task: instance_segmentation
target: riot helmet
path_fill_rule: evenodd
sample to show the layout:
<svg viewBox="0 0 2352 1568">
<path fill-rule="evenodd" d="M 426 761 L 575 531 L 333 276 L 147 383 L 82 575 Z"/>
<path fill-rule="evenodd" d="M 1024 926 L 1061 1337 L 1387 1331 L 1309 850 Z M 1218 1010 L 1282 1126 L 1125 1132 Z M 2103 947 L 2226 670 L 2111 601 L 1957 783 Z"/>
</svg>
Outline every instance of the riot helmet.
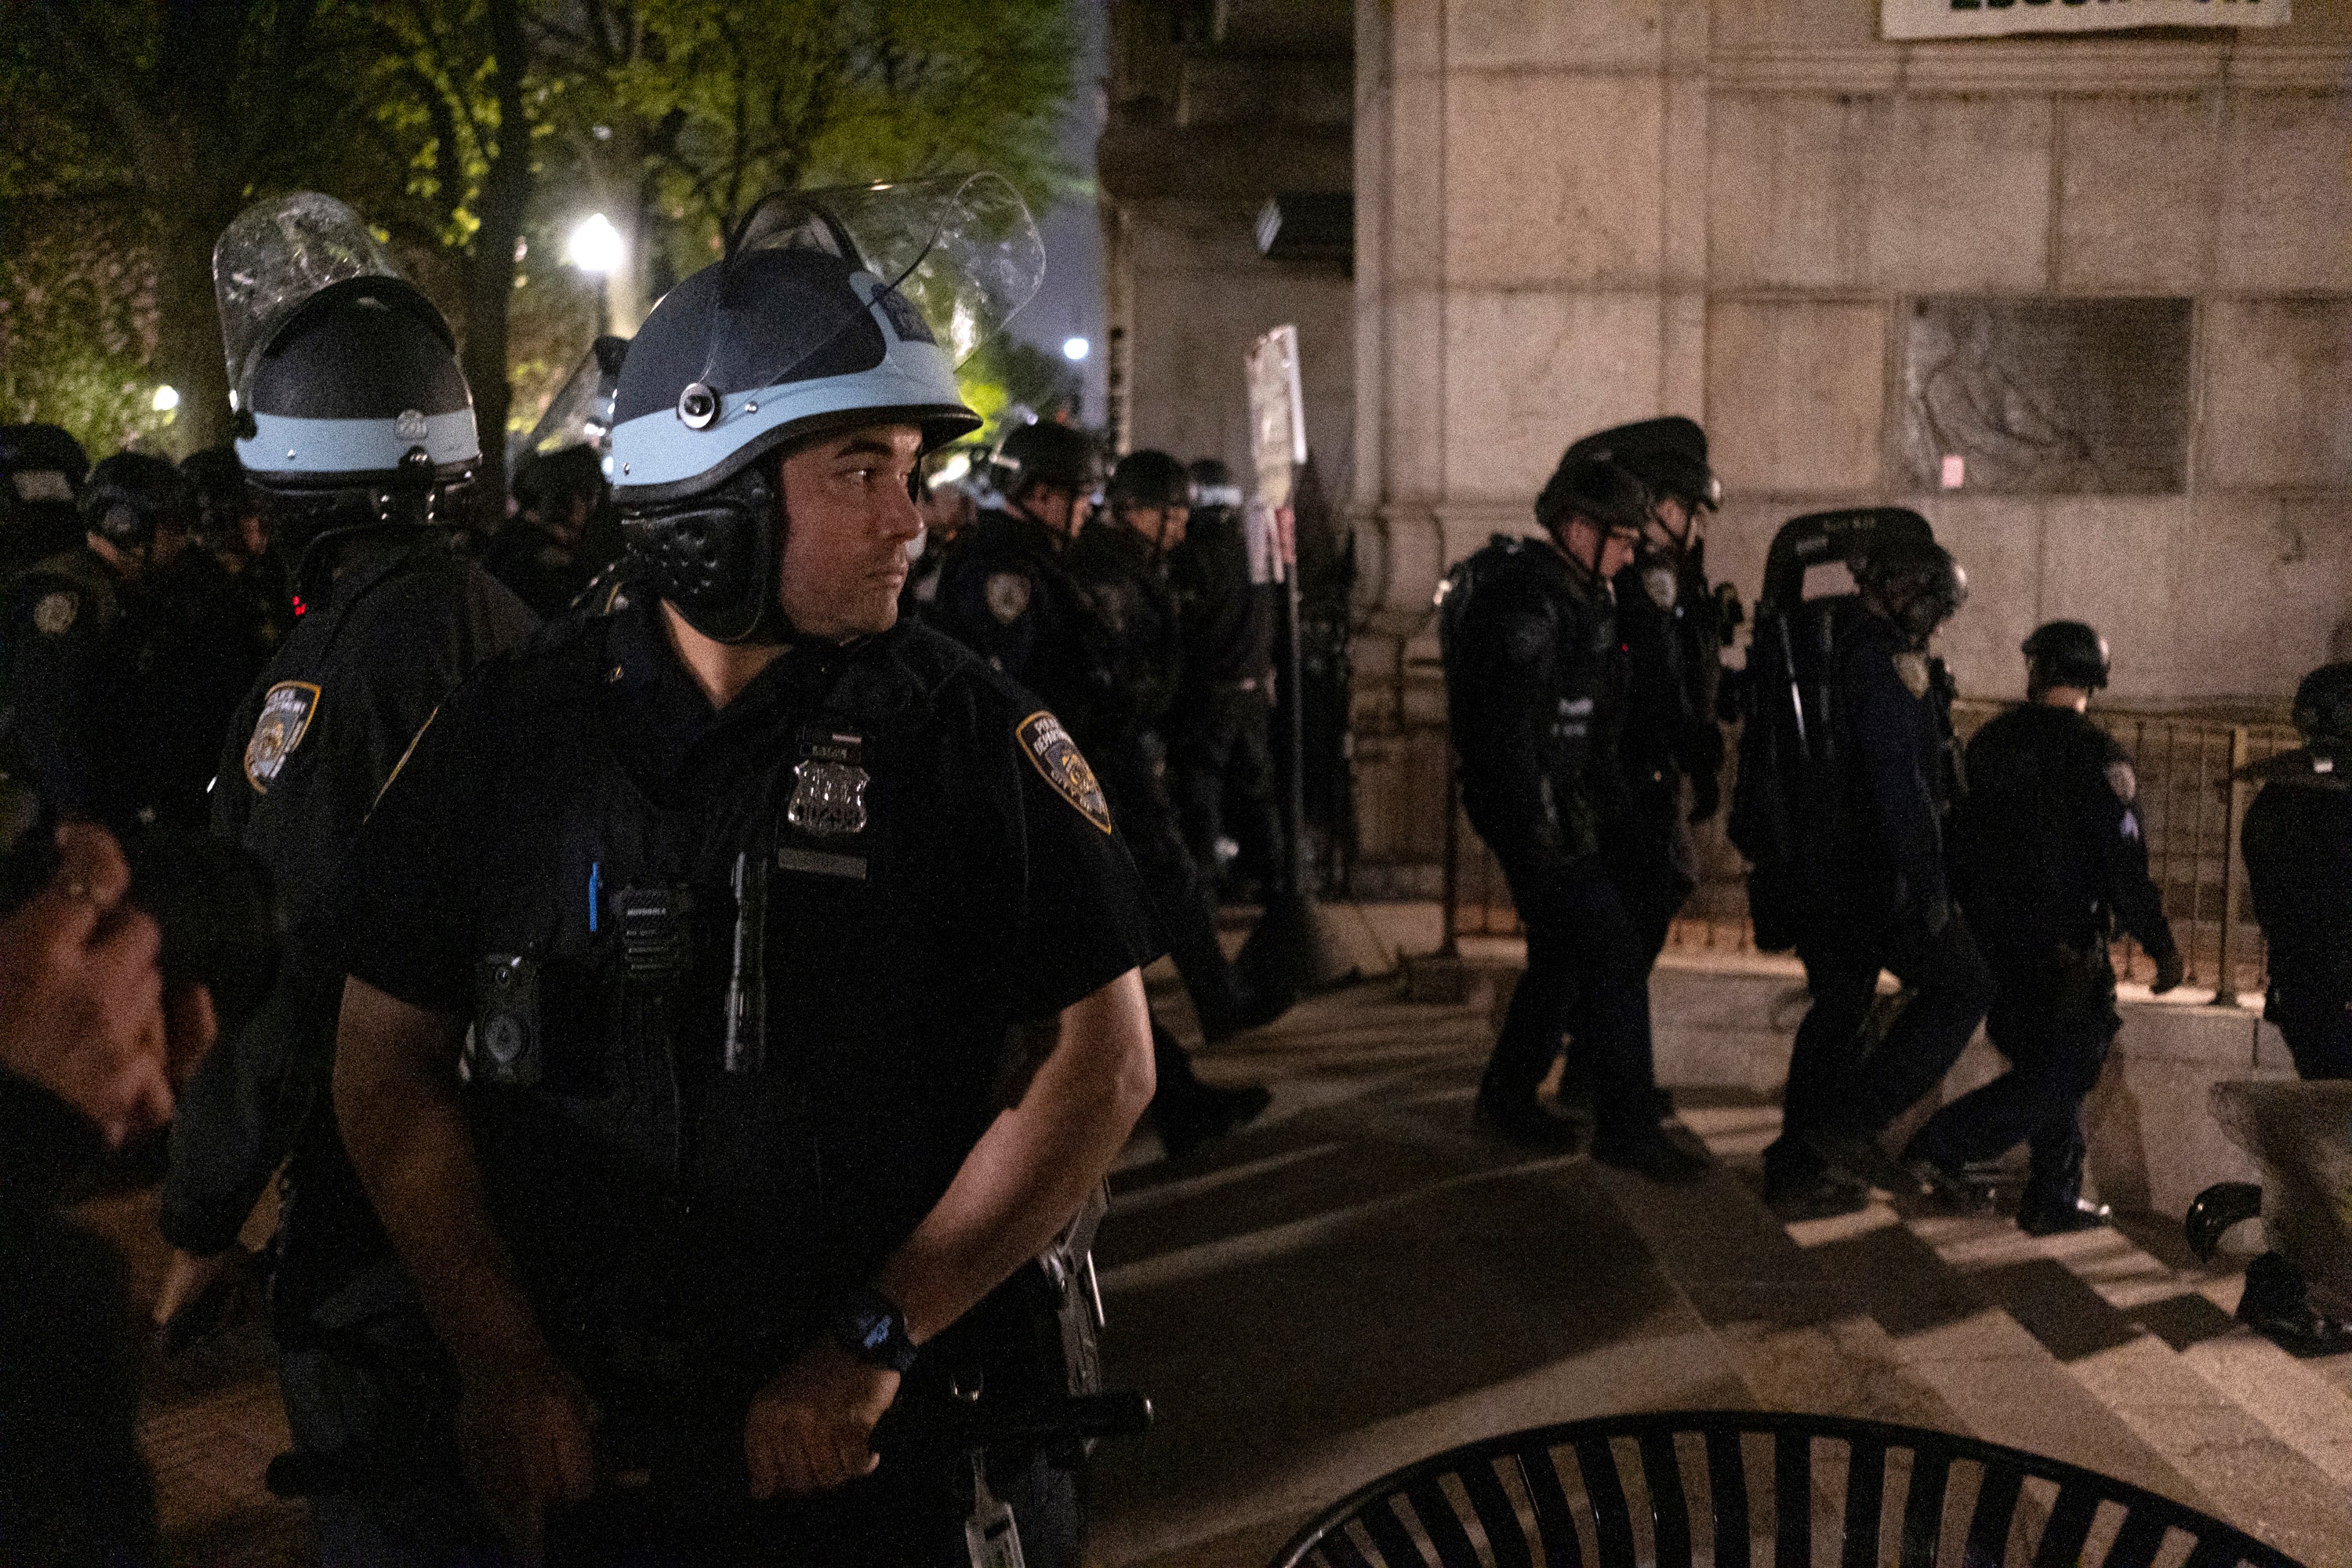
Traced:
<svg viewBox="0 0 2352 1568">
<path fill-rule="evenodd" d="M 9 553 L 24 559 L 70 544 L 81 532 L 75 501 L 90 466 L 79 443 L 60 426 L 46 424 L 0 424 L 0 525 L 6 534 Z"/>
<path fill-rule="evenodd" d="M 457 359 L 454 336 L 439 311 L 408 281 L 356 213 L 324 195 L 300 193 L 248 209 L 230 224 L 215 247 L 214 270 L 237 431 L 235 452 L 296 559 L 320 537 L 358 527 L 436 521 L 447 491 L 470 480 L 481 458 L 470 392 Z"/>
<path fill-rule="evenodd" d="M 1570 447 L 1534 503 L 1537 521 L 1547 531 L 1558 536 L 1572 518 L 1580 516 L 1606 532 L 1638 536 L 1650 516 L 1651 493 L 1631 472 L 1609 457 L 1589 451 L 1580 453 Z"/>
<path fill-rule="evenodd" d="M 259 505 L 231 446 L 196 451 L 182 460 L 179 470 L 192 486 L 194 515 L 191 534 L 210 548 L 245 553 L 248 543 L 244 531 L 245 520 L 258 513 Z"/>
<path fill-rule="evenodd" d="M 2109 683 L 2110 652 L 2106 640 L 2086 623 L 2068 620 L 2046 623 L 2035 629 L 2020 647 L 2029 667 L 2029 691 L 2035 693 L 2063 685 L 2089 691 L 2102 689 Z"/>
<path fill-rule="evenodd" d="M 2352 745 L 2352 661 L 2329 663 L 2310 672 L 2299 683 L 2294 697 L 2292 721 L 2309 745 Z"/>
<path fill-rule="evenodd" d="M 126 451 L 106 458 L 92 469 L 78 500 L 86 531 L 143 563 L 161 536 L 184 536 L 193 521 L 194 489 L 170 461 L 148 454 Z M 163 555 L 180 541 L 167 537 Z"/>
<path fill-rule="evenodd" d="M 1033 421 L 1014 426 L 1005 436 L 992 459 L 998 490 L 1009 500 L 1017 501 L 1025 489 L 1034 485 L 1063 490 L 1078 497 L 1090 496 L 1101 483 L 1100 458 L 1094 439 L 1084 430 L 1055 421 Z"/>
<path fill-rule="evenodd" d="M 787 447 L 811 437 L 887 422 L 918 426 L 927 450 L 973 431 L 982 421 L 961 398 L 954 370 L 1033 295 L 1042 277 L 1043 249 L 1024 203 L 1001 177 L 982 174 L 811 193 L 780 192 L 759 201 L 729 239 L 722 259 L 688 278 L 659 300 L 629 347 L 615 386 L 609 460 L 614 497 L 635 572 L 702 634 L 719 641 L 781 640 L 786 632 L 776 599 L 784 521 L 772 458 Z"/>
<path fill-rule="evenodd" d="M 1708 465 L 1706 437 L 1701 426 L 1685 416 L 1671 416 L 1615 426 L 1584 437 L 1570 447 L 1571 454 L 1612 458 L 1638 479 L 1657 497 L 1676 499 L 1691 512 L 1720 508 L 1722 485 Z"/>
<path fill-rule="evenodd" d="M 1244 491 L 1225 463 L 1216 458 L 1201 458 L 1191 464 L 1188 472 L 1192 486 L 1192 507 L 1197 512 L 1238 511 L 1244 503 Z"/>
<path fill-rule="evenodd" d="M 1880 605 L 1915 646 L 1924 647 L 1931 633 L 1965 605 L 1967 595 L 1966 573 L 1946 549 L 1930 539 L 1906 531 L 1872 541 L 1867 552 L 1851 566 L 1855 582 Z"/>
<path fill-rule="evenodd" d="M 1148 508 L 1191 508 L 1192 494 L 1192 481 L 1183 466 L 1173 457 L 1162 451 L 1146 448 L 1134 451 L 1120 459 L 1109 479 L 1106 498 L 1114 508 L 1122 505 Z"/>
</svg>

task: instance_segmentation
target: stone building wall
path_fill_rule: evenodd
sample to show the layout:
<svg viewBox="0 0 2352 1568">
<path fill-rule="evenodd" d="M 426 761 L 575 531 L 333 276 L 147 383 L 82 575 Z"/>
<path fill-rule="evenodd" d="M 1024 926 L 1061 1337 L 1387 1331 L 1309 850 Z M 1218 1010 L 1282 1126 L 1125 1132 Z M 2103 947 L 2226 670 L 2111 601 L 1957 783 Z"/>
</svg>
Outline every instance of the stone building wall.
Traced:
<svg viewBox="0 0 2352 1568">
<path fill-rule="evenodd" d="M 2016 645 L 2037 620 L 2073 615 L 2099 624 L 2116 648 L 2116 700 L 2164 708 L 2271 704 L 2311 665 L 2352 649 L 2352 0 L 2298 0 L 2288 27 L 1900 45 L 1879 42 L 1872 0 L 1360 0 L 1356 8 L 1354 433 L 1349 489 L 1365 570 L 1357 666 L 1363 858 L 1373 863 L 1435 860 L 1444 752 L 1416 729 L 1439 714 L 1428 597 L 1443 569 L 1497 531 L 1530 528 L 1529 501 L 1570 437 L 1610 423 L 1680 411 L 1706 424 L 1729 500 L 1712 527 L 1710 566 L 1752 597 L 1773 529 L 1801 510 L 1888 500 L 1921 509 L 1971 574 L 1971 600 L 1940 640 L 1965 693 L 2007 696 L 2022 681 Z M 1998 494 L 1923 488 L 1905 453 L 1906 340 L 1917 302 L 1953 295 L 2018 300 L 2159 297 L 2189 300 L 2185 458 L 2172 493 Z"/>
</svg>

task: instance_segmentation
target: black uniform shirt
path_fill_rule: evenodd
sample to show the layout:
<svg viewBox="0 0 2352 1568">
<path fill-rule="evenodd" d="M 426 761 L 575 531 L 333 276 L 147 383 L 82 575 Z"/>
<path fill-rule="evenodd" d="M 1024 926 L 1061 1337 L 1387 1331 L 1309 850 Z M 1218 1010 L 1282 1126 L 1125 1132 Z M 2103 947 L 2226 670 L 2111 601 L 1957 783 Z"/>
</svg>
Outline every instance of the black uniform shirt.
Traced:
<svg viewBox="0 0 2352 1568">
<path fill-rule="evenodd" d="M 1944 867 L 1943 814 L 1948 805 L 1946 735 L 1932 689 L 1932 662 L 1884 617 L 1864 612 L 1851 614 L 1837 653 L 1835 690 L 1845 710 L 1836 731 L 1848 751 L 1843 787 L 1858 832 L 1855 862 L 1846 868 L 1864 903 L 1850 912 L 1920 917 L 1949 899 Z"/>
<path fill-rule="evenodd" d="M 1954 819 L 1958 891 L 1973 930 L 1988 947 L 2026 960 L 2044 959 L 2053 944 L 2075 949 L 2105 937 L 2111 918 L 2158 959 L 2173 951 L 2174 941 L 2149 874 L 2134 771 L 2118 743 L 2095 722 L 2070 709 L 2030 702 L 1986 722 L 1966 750 L 1969 793 Z"/>
<path fill-rule="evenodd" d="M 437 534 L 387 531 L 344 545 L 340 569 L 320 602 L 310 604 L 233 718 L 214 787 L 215 828 L 239 837 L 269 866 L 288 918 L 290 953 L 326 930 L 341 865 L 383 784 L 439 701 L 474 665 L 522 644 L 537 621 L 514 595 Z"/>
<path fill-rule="evenodd" d="M 1066 561 L 1071 574 L 1087 592 L 1102 633 L 1115 688 L 1110 720 L 1125 731 L 1135 731 L 1158 726 L 1173 701 L 1184 669 L 1181 635 L 1164 558 L 1149 539 L 1136 530 L 1117 522 L 1097 521 L 1086 528 L 1067 550 Z"/>
<path fill-rule="evenodd" d="M 11 584 L 4 613 L 8 700 L 6 729 L 11 764 L 27 773 L 47 800 L 65 814 L 96 819 L 120 833 L 129 830 L 150 802 L 144 742 L 155 715 L 148 700 L 154 619 L 133 585 L 122 583 L 87 545 L 45 559 Z"/>
<path fill-rule="evenodd" d="M 1185 540 L 1168 552 L 1169 573 L 1183 631 L 1184 679 L 1188 686 L 1264 679 L 1271 675 L 1276 621 L 1273 585 L 1252 582 L 1249 552 L 1240 511 L 1218 507 L 1192 512 Z"/>
<path fill-rule="evenodd" d="M 2352 749 L 2302 749 L 2272 759 L 2258 769 L 2266 779 L 2246 814 L 2240 837 L 2254 912 L 2267 940 L 2272 974 L 2297 984 L 2342 986 L 2352 983 Z"/>
<path fill-rule="evenodd" d="M 1043 706 L 942 636 L 911 624 L 845 647 L 814 643 L 791 649 L 716 711 L 671 649 L 653 605 L 564 626 L 526 654 L 488 668 L 446 703 L 369 820 L 352 877 L 352 973 L 411 1005 L 474 1019 L 477 1048 L 518 1027 L 497 975 L 524 960 L 535 1085 L 470 1057 L 477 1145 L 495 1216 L 542 1312 L 685 1339 L 716 1336 L 730 1362 L 811 1308 L 828 1279 L 864 1279 L 935 1205 L 995 1112 L 1012 1025 L 1047 1018 L 1157 954 L 1134 872 L 1083 760 Z M 723 1070 L 731 991 L 764 1004 L 765 1062 L 757 1073 Z M 736 878 L 765 867 L 764 943 L 751 942 Z M 677 916 L 633 923 L 625 909 L 650 889 Z"/>
<path fill-rule="evenodd" d="M 542 618 L 551 619 L 562 615 L 586 588 L 593 574 L 575 550 L 564 545 L 550 531 L 530 517 L 518 516 L 506 522 L 491 539 L 481 557 L 486 569 Z"/>
<path fill-rule="evenodd" d="M 1721 629 L 1702 565 L 1687 555 L 1678 567 L 1661 562 L 1638 562 L 1622 570 L 1613 582 L 1618 631 L 1628 658 L 1629 690 L 1620 744 L 1629 781 L 1639 793 L 1646 785 L 1664 785 L 1665 810 L 1677 810 L 1678 779 L 1720 770 L 1725 745 L 1716 716 L 1716 693 L 1720 679 Z"/>
<path fill-rule="evenodd" d="M 1625 673 L 1608 587 L 1572 565 L 1545 541 L 1498 535 L 1450 574 L 1440 624 L 1450 723 L 1462 767 L 1464 805 L 1478 832 L 1505 861 L 1548 868 L 1580 861 L 1601 848 L 1607 823 L 1623 810 L 1615 741 Z"/>
<path fill-rule="evenodd" d="M 959 538 L 943 565 L 931 622 L 1014 682 L 1037 692 L 1083 741 L 1115 729 L 1116 680 L 1109 665 L 1105 635 L 1090 600 L 1069 572 L 1053 530 L 1030 517 L 989 508 Z"/>
</svg>

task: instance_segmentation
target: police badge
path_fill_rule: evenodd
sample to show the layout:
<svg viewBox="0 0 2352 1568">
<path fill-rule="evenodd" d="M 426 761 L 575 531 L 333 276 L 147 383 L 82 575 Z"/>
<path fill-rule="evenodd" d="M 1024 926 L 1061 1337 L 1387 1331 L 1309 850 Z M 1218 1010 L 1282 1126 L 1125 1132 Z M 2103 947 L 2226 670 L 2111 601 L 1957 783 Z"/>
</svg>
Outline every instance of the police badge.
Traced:
<svg viewBox="0 0 2352 1568">
<path fill-rule="evenodd" d="M 794 768 L 794 788 L 786 808 L 786 819 L 793 827 L 816 837 L 845 837 L 864 831 L 868 822 L 864 793 L 871 778 L 862 767 L 862 737 L 828 733 L 803 737 L 803 759 Z"/>
<path fill-rule="evenodd" d="M 1022 721 L 1015 732 L 1026 754 L 1047 783 L 1080 814 L 1107 835 L 1114 830 L 1108 803 L 1095 774 L 1059 721 L 1051 712 L 1041 710 Z"/>
<path fill-rule="evenodd" d="M 78 616 L 79 601 L 72 592 L 62 590 L 45 595 L 35 606 L 33 617 L 35 627 L 45 636 L 62 637 L 73 625 Z"/>
<path fill-rule="evenodd" d="M 269 688 L 244 756 L 245 773 L 256 793 L 265 793 L 278 775 L 288 757 L 299 746 L 316 712 L 321 688 L 309 682 L 285 681 Z"/>
</svg>

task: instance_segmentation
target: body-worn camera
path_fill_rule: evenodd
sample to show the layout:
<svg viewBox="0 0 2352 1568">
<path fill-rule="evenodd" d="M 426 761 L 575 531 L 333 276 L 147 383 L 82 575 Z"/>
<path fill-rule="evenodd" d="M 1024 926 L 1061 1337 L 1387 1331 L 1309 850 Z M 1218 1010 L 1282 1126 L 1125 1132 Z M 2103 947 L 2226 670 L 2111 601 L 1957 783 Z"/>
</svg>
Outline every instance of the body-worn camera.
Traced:
<svg viewBox="0 0 2352 1568">
<path fill-rule="evenodd" d="M 131 900 L 156 921 L 162 935 L 161 963 L 167 984 L 202 984 L 209 990 L 223 1037 L 235 1033 L 256 1011 L 276 980 L 281 951 L 282 918 L 268 868 L 234 840 L 186 829 L 155 827 L 132 835 L 122 845 L 131 872 Z M 0 914 L 18 909 L 46 886 L 58 868 L 57 815 L 28 784 L 0 773 Z"/>
</svg>

